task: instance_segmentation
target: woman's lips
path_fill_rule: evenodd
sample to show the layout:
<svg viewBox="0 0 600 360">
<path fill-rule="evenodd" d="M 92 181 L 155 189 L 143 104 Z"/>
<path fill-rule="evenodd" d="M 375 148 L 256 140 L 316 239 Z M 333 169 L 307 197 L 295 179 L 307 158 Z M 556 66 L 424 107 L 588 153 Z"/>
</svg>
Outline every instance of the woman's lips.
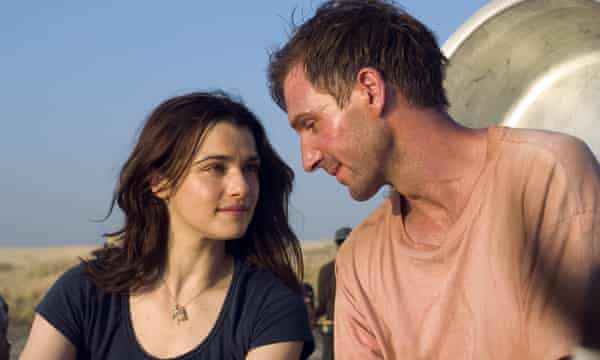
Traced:
<svg viewBox="0 0 600 360">
<path fill-rule="evenodd" d="M 231 207 L 227 207 L 219 208 L 218 211 L 219 212 L 232 215 L 242 215 L 248 212 L 248 208 L 246 207 L 232 206 Z"/>
</svg>

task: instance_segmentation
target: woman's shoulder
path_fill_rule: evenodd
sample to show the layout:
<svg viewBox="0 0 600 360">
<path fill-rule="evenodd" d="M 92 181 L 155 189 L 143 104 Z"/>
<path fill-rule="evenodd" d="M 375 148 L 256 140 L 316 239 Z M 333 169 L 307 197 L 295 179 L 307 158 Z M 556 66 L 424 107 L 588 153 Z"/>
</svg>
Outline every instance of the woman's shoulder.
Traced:
<svg viewBox="0 0 600 360">
<path fill-rule="evenodd" d="M 85 331 L 90 329 L 90 324 L 102 324 L 103 329 L 107 329 L 110 325 L 107 321 L 118 318 L 110 314 L 118 314 L 120 310 L 118 298 L 104 292 L 96 286 L 94 282 L 87 272 L 87 263 L 83 261 L 68 269 L 60 275 L 36 307 L 36 312 L 61 333 L 77 348 L 82 348 L 85 336 L 93 336 Z"/>
<path fill-rule="evenodd" d="M 234 296 L 232 312 L 240 315 L 231 317 L 239 320 L 236 325 L 246 330 L 240 331 L 248 334 L 248 349 L 252 349 L 257 347 L 280 342 L 295 341 L 305 342 L 304 353 L 310 354 L 314 346 L 307 310 L 302 296 L 291 289 L 273 272 L 269 270 L 248 262 L 240 262 L 237 292 Z"/>
<path fill-rule="evenodd" d="M 240 261 L 238 265 L 239 268 L 238 273 L 240 284 L 253 291 L 253 292 L 272 293 L 278 293 L 287 294 L 291 296 L 301 296 L 287 286 L 275 273 L 268 269 L 259 266 L 253 263 L 246 261 Z"/>
<path fill-rule="evenodd" d="M 82 288 L 86 288 L 93 285 L 91 278 L 87 275 L 86 270 L 86 265 L 84 262 L 80 262 L 72 266 L 62 273 L 57 279 L 54 286 L 62 286 L 66 287 L 70 289 Z"/>
<path fill-rule="evenodd" d="M 245 313 L 252 313 L 256 316 L 266 309 L 282 307 L 293 308 L 304 307 L 304 302 L 302 296 L 290 288 L 273 272 L 269 270 L 248 262 L 240 262 L 238 266 L 232 297 L 234 307 L 246 309 Z"/>
<path fill-rule="evenodd" d="M 87 268 L 88 264 L 84 261 L 79 262 L 81 263 L 76 264 L 69 268 L 60 275 L 58 277 L 46 295 L 46 301 L 52 300 L 52 302 L 61 301 L 67 301 L 71 302 L 78 301 L 83 301 L 87 303 L 93 298 L 95 299 L 104 297 L 106 295 L 104 291 L 98 287 L 88 273 Z"/>
</svg>

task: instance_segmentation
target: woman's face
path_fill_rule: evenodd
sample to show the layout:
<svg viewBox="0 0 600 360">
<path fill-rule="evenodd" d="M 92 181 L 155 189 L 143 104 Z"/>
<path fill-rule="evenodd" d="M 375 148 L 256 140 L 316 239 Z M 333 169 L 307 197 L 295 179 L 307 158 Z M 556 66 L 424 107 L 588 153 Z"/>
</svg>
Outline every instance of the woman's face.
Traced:
<svg viewBox="0 0 600 360">
<path fill-rule="evenodd" d="M 166 203 L 168 207 L 172 234 L 177 238 L 183 237 L 216 240 L 230 240 L 243 236 L 252 218 L 259 195 L 259 174 L 260 162 L 256 148 L 255 140 L 250 130 L 222 121 L 207 131 L 189 170 L 176 189 L 157 193 Z"/>
</svg>

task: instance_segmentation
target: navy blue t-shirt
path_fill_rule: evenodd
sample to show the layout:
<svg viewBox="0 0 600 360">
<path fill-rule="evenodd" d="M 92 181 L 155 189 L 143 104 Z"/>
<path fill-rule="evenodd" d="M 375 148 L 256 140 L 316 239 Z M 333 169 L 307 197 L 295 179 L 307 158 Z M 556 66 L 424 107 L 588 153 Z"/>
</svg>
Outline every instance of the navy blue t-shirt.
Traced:
<svg viewBox="0 0 600 360">
<path fill-rule="evenodd" d="M 304 346 L 301 358 L 305 359 L 315 350 L 306 308 L 301 296 L 291 291 L 273 273 L 258 268 L 245 262 L 236 261 L 232 281 L 217 321 L 207 337 L 193 350 L 174 358 L 178 360 L 223 359 L 245 359 L 247 353 L 253 348 L 274 343 L 290 341 L 304 341 Z M 85 271 L 84 265 L 80 264 L 65 272 L 50 289 L 35 310 L 65 336 L 77 349 L 77 359 L 155 359 L 144 351 L 136 339 L 131 321 L 128 295 L 108 293 L 97 287 Z"/>
</svg>

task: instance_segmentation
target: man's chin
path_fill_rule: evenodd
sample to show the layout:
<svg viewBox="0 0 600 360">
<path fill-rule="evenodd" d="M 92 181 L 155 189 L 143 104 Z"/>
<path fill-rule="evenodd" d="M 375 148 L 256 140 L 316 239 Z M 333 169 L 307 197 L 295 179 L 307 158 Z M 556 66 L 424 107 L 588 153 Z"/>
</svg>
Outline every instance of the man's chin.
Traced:
<svg viewBox="0 0 600 360">
<path fill-rule="evenodd" d="M 366 201 L 370 199 L 377 193 L 378 189 L 373 190 L 361 189 L 353 189 L 352 187 L 348 186 L 348 190 L 352 198 L 357 201 L 362 202 Z"/>
</svg>

